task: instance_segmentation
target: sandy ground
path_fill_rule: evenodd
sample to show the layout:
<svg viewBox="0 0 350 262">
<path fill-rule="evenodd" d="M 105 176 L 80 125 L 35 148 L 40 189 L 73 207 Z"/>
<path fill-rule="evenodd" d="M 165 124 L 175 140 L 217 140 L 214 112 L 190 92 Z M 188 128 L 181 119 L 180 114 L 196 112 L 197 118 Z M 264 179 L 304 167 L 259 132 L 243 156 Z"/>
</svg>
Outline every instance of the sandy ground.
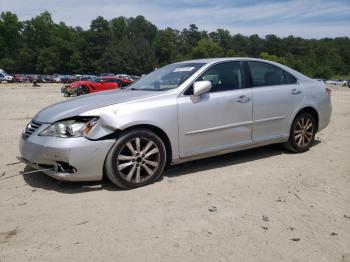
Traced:
<svg viewBox="0 0 350 262">
<path fill-rule="evenodd" d="M 330 126 L 318 134 L 314 146 L 305 154 L 291 154 L 275 145 L 188 163 L 167 170 L 164 179 L 150 186 L 130 191 L 118 191 L 108 180 L 102 183 L 61 183 L 40 173 L 35 174 L 19 175 L 26 167 L 22 164 L 11 164 L 17 162 L 19 136 L 24 126 L 39 109 L 54 102 L 66 99 L 58 92 L 61 85 L 43 85 L 39 88 L 34 88 L 29 85 L 1 84 L 0 89 L 0 248 L 0 261 L 217 261 L 350 261 L 350 89 L 340 88 L 332 93 L 333 113 Z"/>
</svg>

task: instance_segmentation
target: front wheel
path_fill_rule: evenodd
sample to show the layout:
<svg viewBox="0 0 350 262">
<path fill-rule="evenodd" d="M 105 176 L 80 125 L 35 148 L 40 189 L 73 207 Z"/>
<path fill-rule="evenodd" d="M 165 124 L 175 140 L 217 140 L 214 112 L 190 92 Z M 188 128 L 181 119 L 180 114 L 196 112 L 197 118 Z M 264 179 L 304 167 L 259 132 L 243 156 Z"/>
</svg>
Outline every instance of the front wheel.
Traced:
<svg viewBox="0 0 350 262">
<path fill-rule="evenodd" d="M 121 135 L 106 157 L 105 170 L 107 176 L 113 183 L 119 187 L 126 189 L 136 188 L 150 184 L 158 180 L 162 176 L 166 161 L 166 149 L 162 140 L 153 132 L 147 129 L 140 129 L 142 128 L 132 130 Z"/>
<path fill-rule="evenodd" d="M 313 143 L 317 129 L 316 122 L 314 118 L 311 114 L 307 113 L 302 113 L 297 115 L 294 120 L 291 127 L 289 139 L 287 143 L 285 144 L 288 149 L 294 152 L 300 153 L 308 150 Z"/>
</svg>

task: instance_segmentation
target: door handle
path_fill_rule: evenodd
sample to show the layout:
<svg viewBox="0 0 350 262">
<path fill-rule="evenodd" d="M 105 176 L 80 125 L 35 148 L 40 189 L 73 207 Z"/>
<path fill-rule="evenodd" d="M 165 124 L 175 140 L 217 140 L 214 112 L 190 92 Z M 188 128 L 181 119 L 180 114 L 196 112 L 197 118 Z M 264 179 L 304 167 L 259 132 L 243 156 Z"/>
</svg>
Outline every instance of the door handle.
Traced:
<svg viewBox="0 0 350 262">
<path fill-rule="evenodd" d="M 246 103 L 250 101 L 250 98 L 249 97 L 245 95 L 242 95 L 238 97 L 236 101 L 240 103 Z"/>
<path fill-rule="evenodd" d="M 299 89 L 295 88 L 291 90 L 291 94 L 296 95 L 300 94 L 302 91 Z"/>
</svg>

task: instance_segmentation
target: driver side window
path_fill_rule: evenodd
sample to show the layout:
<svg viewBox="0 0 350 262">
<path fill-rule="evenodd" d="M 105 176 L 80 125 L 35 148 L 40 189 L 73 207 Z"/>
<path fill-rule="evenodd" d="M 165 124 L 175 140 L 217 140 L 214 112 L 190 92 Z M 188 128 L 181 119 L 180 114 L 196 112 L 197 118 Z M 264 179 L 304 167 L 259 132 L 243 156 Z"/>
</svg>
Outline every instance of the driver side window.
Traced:
<svg viewBox="0 0 350 262">
<path fill-rule="evenodd" d="M 243 79 L 242 75 L 240 62 L 224 62 L 215 65 L 211 67 L 205 72 L 203 74 L 198 80 L 207 80 L 212 83 L 212 87 L 210 92 L 217 92 L 233 90 L 243 88 Z"/>
</svg>

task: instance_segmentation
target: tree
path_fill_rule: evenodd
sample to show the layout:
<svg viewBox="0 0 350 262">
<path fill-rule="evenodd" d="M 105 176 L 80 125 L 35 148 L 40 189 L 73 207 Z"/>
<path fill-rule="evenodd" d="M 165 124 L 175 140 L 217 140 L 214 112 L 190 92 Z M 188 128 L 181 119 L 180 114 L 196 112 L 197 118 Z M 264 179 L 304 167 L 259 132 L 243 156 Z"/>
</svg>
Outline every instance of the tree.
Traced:
<svg viewBox="0 0 350 262">
<path fill-rule="evenodd" d="M 2 12 L 0 16 L 0 53 L 1 57 L 6 57 L 4 56 L 12 57 L 10 56 L 15 57 L 16 56 L 16 52 L 20 46 L 20 32 L 22 28 L 22 24 L 18 19 L 16 15 L 10 12 Z"/>
<path fill-rule="evenodd" d="M 216 43 L 209 39 L 200 39 L 197 44 L 192 50 L 192 54 L 193 58 L 203 58 L 218 57 L 222 57 L 224 54 L 224 50 Z"/>
<path fill-rule="evenodd" d="M 209 34 L 210 38 L 215 42 L 219 44 L 226 52 L 232 47 L 232 37 L 229 31 L 227 30 L 221 29 L 217 29 L 216 31 Z"/>
<path fill-rule="evenodd" d="M 263 59 L 272 61 L 282 64 L 286 65 L 287 63 L 287 62 L 284 58 L 276 56 L 277 55 L 271 55 L 265 52 L 261 52 L 263 53 L 260 53 L 260 58 Z"/>
<path fill-rule="evenodd" d="M 138 16 L 135 18 L 129 18 L 127 22 L 127 27 L 126 29 L 129 39 L 133 38 L 142 37 L 148 41 L 150 43 L 152 43 L 156 36 L 157 36 L 158 30 L 156 26 L 150 22 L 146 20 L 143 16 Z"/>
<path fill-rule="evenodd" d="M 110 25 L 112 32 L 112 34 L 115 40 L 121 39 L 127 36 L 127 19 L 124 17 L 117 17 L 119 18 L 114 18 L 110 21 Z"/>
<path fill-rule="evenodd" d="M 36 68 L 38 73 L 45 74 L 52 74 L 60 71 L 59 64 L 59 56 L 56 50 L 52 48 L 42 48 L 39 52 L 37 65 Z"/>
<path fill-rule="evenodd" d="M 159 31 L 153 43 L 153 48 L 155 52 L 155 54 L 158 59 L 158 63 L 161 65 L 169 64 L 170 63 L 175 60 L 174 59 L 176 54 L 177 49 L 176 42 L 176 36 L 175 32 L 171 28 L 167 28 L 167 29 Z"/>
<path fill-rule="evenodd" d="M 80 27 L 71 27 L 61 22 L 55 24 L 50 13 L 46 11 L 26 21 L 19 21 L 15 13 L 4 12 L 0 13 L 0 67 L 11 73 L 85 73 L 96 74 L 103 71 L 139 74 L 147 73 L 158 67 L 169 63 L 197 58 L 227 56 L 231 57 L 238 56 L 260 57 L 287 65 L 311 77 L 329 78 L 338 75 L 349 75 L 350 69 L 350 37 L 325 38 L 317 40 L 291 36 L 281 38 L 275 35 L 268 35 L 263 38 L 257 35 L 245 36 L 241 34 L 232 35 L 229 31 L 221 28 L 211 32 L 200 30 L 193 24 L 181 31 L 169 28 L 159 30 L 155 25 L 142 16 L 126 18 L 122 16 L 108 20 L 100 16 L 91 21 L 90 28 L 85 30 Z"/>
</svg>

